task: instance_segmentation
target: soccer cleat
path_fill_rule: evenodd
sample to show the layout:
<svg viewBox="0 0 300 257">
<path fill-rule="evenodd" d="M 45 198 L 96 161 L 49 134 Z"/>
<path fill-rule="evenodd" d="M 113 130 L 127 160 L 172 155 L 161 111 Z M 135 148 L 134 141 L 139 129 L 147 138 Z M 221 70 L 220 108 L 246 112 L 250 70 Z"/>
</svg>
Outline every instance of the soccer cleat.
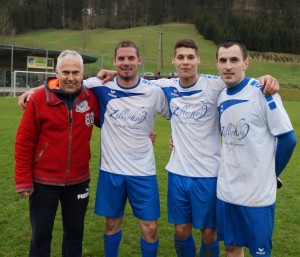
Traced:
<svg viewBox="0 0 300 257">
<path fill-rule="evenodd" d="M 277 179 L 277 189 L 280 189 L 281 188 L 283 184 L 281 180 L 278 178 Z"/>
</svg>

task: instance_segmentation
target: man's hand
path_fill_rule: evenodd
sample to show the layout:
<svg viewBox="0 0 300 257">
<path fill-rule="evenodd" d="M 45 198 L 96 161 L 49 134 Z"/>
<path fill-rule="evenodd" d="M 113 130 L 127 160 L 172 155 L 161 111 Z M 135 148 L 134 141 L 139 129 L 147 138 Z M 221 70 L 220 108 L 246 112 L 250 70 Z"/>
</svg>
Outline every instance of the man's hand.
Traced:
<svg viewBox="0 0 300 257">
<path fill-rule="evenodd" d="M 174 147 L 172 136 L 170 136 L 169 145 L 170 150 L 173 151 Z"/>
<path fill-rule="evenodd" d="M 19 105 L 20 109 L 25 110 L 27 105 L 27 103 L 31 97 L 33 93 L 34 94 L 38 89 L 39 91 L 39 89 L 44 87 L 42 84 L 41 86 L 34 88 L 33 88 L 19 96 L 18 101 L 18 107 Z"/>
<path fill-rule="evenodd" d="M 266 76 L 259 77 L 258 79 L 260 83 L 261 86 L 264 87 L 264 95 L 268 96 L 277 93 L 279 90 L 279 84 L 277 80 L 273 77 L 269 75 L 264 75 Z"/>
<path fill-rule="evenodd" d="M 22 198 L 27 198 L 31 196 L 33 192 L 34 191 L 22 191 L 24 192 L 19 192 L 19 194 L 21 197 Z"/>
<path fill-rule="evenodd" d="M 102 80 L 103 83 L 105 83 L 109 81 L 111 81 L 117 76 L 117 72 L 112 70 L 108 70 L 102 69 L 98 72 L 97 77 Z"/>
<path fill-rule="evenodd" d="M 154 144 L 157 136 L 157 133 L 154 131 L 153 130 L 149 136 L 152 142 L 152 144 Z"/>
<path fill-rule="evenodd" d="M 30 94 L 30 90 L 26 92 L 19 96 L 18 100 L 18 104 L 19 108 L 22 108 L 20 109 L 25 110 L 27 105 L 27 103 L 29 100 L 32 94 Z"/>
</svg>

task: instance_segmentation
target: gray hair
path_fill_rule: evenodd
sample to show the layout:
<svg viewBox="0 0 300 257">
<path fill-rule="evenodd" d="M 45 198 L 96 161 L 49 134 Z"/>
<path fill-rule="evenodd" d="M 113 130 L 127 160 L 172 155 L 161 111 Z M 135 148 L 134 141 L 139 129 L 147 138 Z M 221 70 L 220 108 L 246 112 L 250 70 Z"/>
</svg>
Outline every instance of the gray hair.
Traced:
<svg viewBox="0 0 300 257">
<path fill-rule="evenodd" d="M 57 60 L 56 69 L 59 69 L 61 66 L 61 60 L 65 58 L 78 58 L 80 62 L 81 69 L 83 70 L 84 68 L 83 63 L 83 59 L 82 57 L 78 52 L 70 50 L 64 50 L 64 52 L 63 50 L 59 56 L 58 56 Z"/>
</svg>

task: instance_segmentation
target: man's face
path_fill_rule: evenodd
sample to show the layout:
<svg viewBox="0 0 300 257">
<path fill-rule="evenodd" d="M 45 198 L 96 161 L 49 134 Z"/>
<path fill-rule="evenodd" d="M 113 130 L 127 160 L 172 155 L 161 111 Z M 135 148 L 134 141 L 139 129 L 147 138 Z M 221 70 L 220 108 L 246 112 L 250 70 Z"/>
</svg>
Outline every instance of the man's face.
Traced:
<svg viewBox="0 0 300 257">
<path fill-rule="evenodd" d="M 116 68 L 119 77 L 125 81 L 129 81 L 136 78 L 138 75 L 138 66 L 141 65 L 141 58 L 137 56 L 137 53 L 135 48 L 131 47 L 122 47 L 124 48 L 119 48 L 116 53 L 116 57 L 114 61 L 114 65 Z"/>
<path fill-rule="evenodd" d="M 79 88 L 81 84 L 83 77 L 83 70 L 80 64 L 80 63 L 79 59 L 75 57 L 73 58 L 66 57 L 61 60 L 61 65 L 56 71 L 56 77 L 58 78 L 59 82 L 59 86 L 61 90 L 68 94 L 71 94 L 76 92 Z"/>
<path fill-rule="evenodd" d="M 176 49 L 176 54 L 173 58 L 172 62 L 175 66 L 175 68 L 179 78 L 183 78 L 186 79 L 194 77 L 197 73 L 197 68 L 200 63 L 200 59 L 195 50 L 191 48 L 181 47 Z"/>
<path fill-rule="evenodd" d="M 221 47 L 218 52 L 217 67 L 219 74 L 228 87 L 232 87 L 236 85 L 242 81 L 244 79 L 245 75 L 245 71 L 247 68 L 249 64 L 249 60 L 248 58 L 244 60 L 243 57 L 242 52 L 239 46 L 238 45 L 234 45 L 228 48 Z"/>
</svg>

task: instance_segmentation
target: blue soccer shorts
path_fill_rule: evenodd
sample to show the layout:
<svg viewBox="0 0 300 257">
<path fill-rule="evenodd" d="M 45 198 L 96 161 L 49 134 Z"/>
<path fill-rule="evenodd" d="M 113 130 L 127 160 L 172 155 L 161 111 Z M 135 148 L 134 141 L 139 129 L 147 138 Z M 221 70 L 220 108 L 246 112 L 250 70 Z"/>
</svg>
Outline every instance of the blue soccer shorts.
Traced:
<svg viewBox="0 0 300 257">
<path fill-rule="evenodd" d="M 150 221 L 158 219 L 160 216 L 160 206 L 158 186 L 156 175 L 148 176 L 129 176 L 110 173 L 101 170 L 99 174 L 97 190 L 96 194 L 95 213 L 98 215 L 106 217 L 115 218 L 124 216 L 124 211 L 127 199 L 128 199 L 135 217 L 142 220 L 146 220 Z"/>
<path fill-rule="evenodd" d="M 192 223 L 193 227 L 197 229 L 216 228 L 216 190 L 217 178 L 196 178 L 177 175 L 170 172 L 168 174 L 168 221 L 173 224 L 183 224 Z"/>
<path fill-rule="evenodd" d="M 231 204 L 218 199 L 217 202 L 217 223 L 218 241 L 224 241 L 224 246 L 229 246 L 248 247 L 252 256 L 257 257 L 267 257 L 271 256 L 272 242 L 272 236 L 274 224 L 275 204 L 264 207 L 250 207 Z"/>
</svg>

